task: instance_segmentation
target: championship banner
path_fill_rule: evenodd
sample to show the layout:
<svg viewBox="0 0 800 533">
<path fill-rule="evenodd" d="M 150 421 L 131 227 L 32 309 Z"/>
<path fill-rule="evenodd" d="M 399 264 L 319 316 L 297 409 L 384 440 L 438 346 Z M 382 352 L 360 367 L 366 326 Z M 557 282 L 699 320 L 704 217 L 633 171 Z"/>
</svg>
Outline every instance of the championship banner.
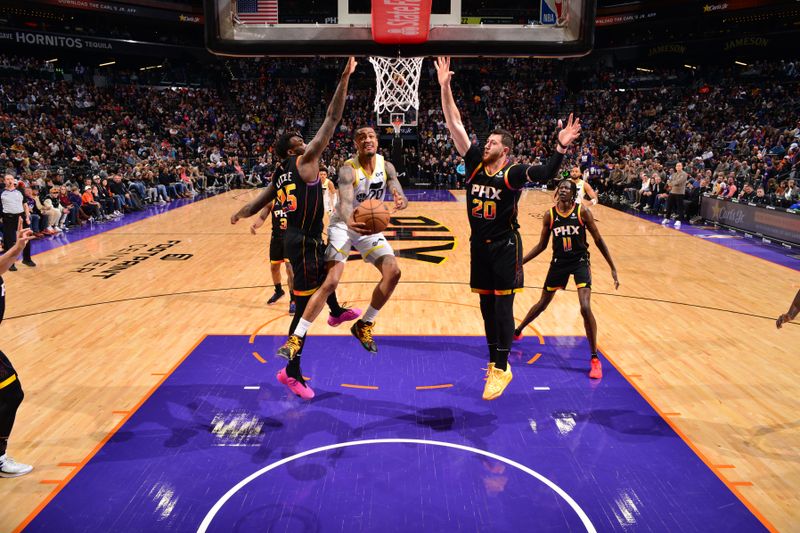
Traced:
<svg viewBox="0 0 800 533">
<path fill-rule="evenodd" d="M 703 219 L 728 227 L 767 238 L 771 238 L 800 246 L 800 214 L 794 214 L 784 210 L 758 207 L 743 203 L 738 203 L 709 196 L 702 197 L 700 214 Z"/>
</svg>

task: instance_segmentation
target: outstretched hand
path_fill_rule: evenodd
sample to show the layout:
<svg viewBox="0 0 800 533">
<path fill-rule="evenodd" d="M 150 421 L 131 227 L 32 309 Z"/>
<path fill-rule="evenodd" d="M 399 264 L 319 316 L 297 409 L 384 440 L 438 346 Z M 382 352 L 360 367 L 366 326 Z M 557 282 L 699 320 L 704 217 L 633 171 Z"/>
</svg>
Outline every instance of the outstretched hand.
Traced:
<svg viewBox="0 0 800 533">
<path fill-rule="evenodd" d="M 450 71 L 450 57 L 437 57 L 435 64 L 435 66 L 437 73 L 437 77 L 440 85 L 444 86 L 449 84 L 454 73 L 455 72 Z"/>
<path fill-rule="evenodd" d="M 778 329 L 781 329 L 783 324 L 786 323 L 790 322 L 791 319 L 787 313 L 783 313 L 785 314 L 780 315 L 776 321 L 776 325 Z"/>
<path fill-rule="evenodd" d="M 570 112 L 566 127 L 563 126 L 563 122 L 560 118 L 558 121 L 558 126 L 560 130 L 558 134 L 558 141 L 563 146 L 568 146 L 572 143 L 579 137 L 581 129 L 580 119 L 578 118 L 573 119 L 573 114 Z"/>
<path fill-rule="evenodd" d="M 33 231 L 28 228 L 23 229 L 23 221 L 20 216 L 16 233 L 16 244 L 19 246 L 24 248 L 27 244 L 33 237 Z"/>
<path fill-rule="evenodd" d="M 611 272 L 614 282 L 615 291 L 616 290 L 618 290 L 619 285 L 620 285 L 617 274 L 616 270 L 612 270 L 612 272 Z"/>
<path fill-rule="evenodd" d="M 408 201 L 406 197 L 398 192 L 396 189 L 392 189 L 392 193 L 394 201 L 394 211 L 402 210 L 406 209 L 408 205 Z"/>
<path fill-rule="evenodd" d="M 355 57 L 349 57 L 342 75 L 343 77 L 347 76 L 348 77 L 355 71 L 357 63 Z"/>
</svg>

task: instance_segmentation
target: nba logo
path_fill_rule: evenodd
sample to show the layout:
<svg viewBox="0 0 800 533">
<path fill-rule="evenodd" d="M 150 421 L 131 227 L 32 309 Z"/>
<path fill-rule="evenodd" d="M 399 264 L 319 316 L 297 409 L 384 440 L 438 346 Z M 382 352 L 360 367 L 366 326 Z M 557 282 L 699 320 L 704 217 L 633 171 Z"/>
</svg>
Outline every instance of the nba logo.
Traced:
<svg viewBox="0 0 800 533">
<path fill-rule="evenodd" d="M 541 0 L 540 5 L 540 25 L 556 25 L 558 21 L 562 18 L 562 8 L 563 0 Z"/>
</svg>

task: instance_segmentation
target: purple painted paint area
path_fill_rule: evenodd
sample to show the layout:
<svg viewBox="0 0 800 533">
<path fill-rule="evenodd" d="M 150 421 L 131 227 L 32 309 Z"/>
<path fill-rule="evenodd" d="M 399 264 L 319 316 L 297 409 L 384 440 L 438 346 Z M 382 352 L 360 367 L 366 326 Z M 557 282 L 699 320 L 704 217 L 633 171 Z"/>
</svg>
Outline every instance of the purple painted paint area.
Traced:
<svg viewBox="0 0 800 533">
<path fill-rule="evenodd" d="M 207 337 L 182 364 L 34 520 L 26 531 L 196 531 L 212 506 L 240 481 L 280 460 L 318 447 L 371 439 L 406 438 L 451 443 L 485 451 L 519 463 L 551 481 L 573 499 L 598 531 L 765 531 L 762 525 L 607 361 L 601 382 L 588 380 L 588 348 L 584 337 L 547 337 L 543 346 L 531 337 L 514 346 L 510 359 L 515 377 L 504 395 L 491 403 L 481 400 L 486 347 L 481 337 L 378 337 L 379 353 L 371 356 L 351 337 L 309 336 L 303 355 L 303 371 L 318 394 L 310 403 L 293 396 L 273 378 L 284 361 L 273 356 L 283 337 L 261 336 L 251 345 L 245 335 Z M 465 450 L 418 443 L 375 443 L 323 451 L 292 460 L 263 473 L 234 493 L 211 521 L 209 531 L 269 530 L 274 531 L 580 531 L 585 528 L 576 510 L 540 479 L 501 460 Z M 452 384 L 450 388 L 416 391 L 417 386 Z M 375 390 L 344 388 L 342 383 L 379 387 Z M 266 357 L 267 365 L 256 362 L 253 350 Z M 525 364 L 536 353 L 543 354 L 533 365 Z"/>
<path fill-rule="evenodd" d="M 181 199 L 171 201 L 164 205 L 150 205 L 141 211 L 131 213 L 115 220 L 88 223 L 81 227 L 74 228 L 67 232 L 53 236 L 45 237 L 32 241 L 31 246 L 32 255 L 53 249 L 90 237 L 137 222 L 148 218 L 207 198 L 214 195 L 199 194 L 194 199 Z"/>
<path fill-rule="evenodd" d="M 731 231 L 724 228 L 709 226 L 692 226 L 684 221 L 679 231 L 698 237 L 735 250 L 744 253 L 796 270 L 800 271 L 800 249 L 794 249 L 786 248 L 781 245 L 762 242 L 759 237 L 748 238 L 743 233 Z M 663 219 L 662 217 L 640 213 L 628 212 L 628 214 L 659 224 Z M 667 227 L 674 230 L 672 220 Z"/>
<path fill-rule="evenodd" d="M 404 189 L 404 193 L 409 201 L 422 202 L 454 202 L 458 200 L 455 197 L 449 190 L 439 189 Z M 387 190 L 385 198 L 386 201 L 393 201 L 393 195 Z"/>
</svg>

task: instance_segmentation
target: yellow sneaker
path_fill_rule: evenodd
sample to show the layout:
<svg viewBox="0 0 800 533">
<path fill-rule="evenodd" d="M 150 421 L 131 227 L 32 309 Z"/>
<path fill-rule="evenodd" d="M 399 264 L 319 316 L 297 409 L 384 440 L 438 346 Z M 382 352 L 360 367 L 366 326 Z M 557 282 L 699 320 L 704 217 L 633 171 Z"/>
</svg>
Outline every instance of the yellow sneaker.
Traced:
<svg viewBox="0 0 800 533">
<path fill-rule="evenodd" d="M 513 377 L 510 364 L 508 364 L 506 372 L 494 367 L 491 368 L 484 390 L 483 395 L 483 400 L 492 400 L 501 396 Z"/>
<path fill-rule="evenodd" d="M 357 320 L 351 328 L 351 332 L 361 343 L 366 350 L 372 353 L 377 353 L 378 349 L 373 337 L 372 331 L 375 323 L 366 322 L 362 320 Z"/>
<path fill-rule="evenodd" d="M 295 358 L 297 354 L 300 350 L 302 346 L 302 338 L 296 335 L 290 335 L 284 345 L 280 347 L 277 351 L 277 355 L 286 359 L 291 360 Z"/>
</svg>

